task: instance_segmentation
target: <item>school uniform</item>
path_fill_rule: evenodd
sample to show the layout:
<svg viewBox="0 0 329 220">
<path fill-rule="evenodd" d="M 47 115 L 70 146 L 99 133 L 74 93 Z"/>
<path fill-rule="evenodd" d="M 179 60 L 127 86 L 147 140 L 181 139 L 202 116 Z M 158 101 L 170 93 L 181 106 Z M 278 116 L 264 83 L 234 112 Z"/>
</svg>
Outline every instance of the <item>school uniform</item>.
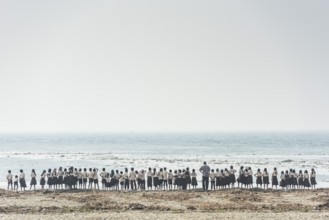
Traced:
<svg viewBox="0 0 329 220">
<path fill-rule="evenodd" d="M 82 172 L 82 180 L 84 184 L 86 184 L 88 179 L 88 175 L 86 171 Z"/>
<path fill-rule="evenodd" d="M 163 185 L 166 186 L 168 185 L 168 173 L 165 169 L 162 174 L 163 174 Z"/>
<path fill-rule="evenodd" d="M 253 173 L 251 169 L 249 170 L 248 171 L 248 184 L 251 184 L 252 186 L 253 182 Z"/>
<path fill-rule="evenodd" d="M 316 179 L 316 173 L 314 172 L 315 173 L 311 173 L 311 185 L 316 185 L 317 183 L 315 177 Z"/>
<path fill-rule="evenodd" d="M 178 186 L 177 185 L 178 174 L 177 173 L 175 174 L 173 174 L 173 185 L 174 185 Z"/>
<path fill-rule="evenodd" d="M 36 176 L 36 174 L 32 172 L 31 174 L 31 178 L 30 185 L 37 185 Z"/>
<path fill-rule="evenodd" d="M 152 171 L 148 171 L 146 175 L 147 175 L 147 187 L 152 187 L 152 177 L 153 175 Z"/>
<path fill-rule="evenodd" d="M 123 174 L 124 182 L 125 189 L 129 189 L 129 176 L 127 172 L 126 172 Z"/>
<path fill-rule="evenodd" d="M 162 185 L 163 181 L 163 173 L 159 171 L 157 177 L 158 175 L 158 184 L 159 186 Z"/>
<path fill-rule="evenodd" d="M 94 173 L 93 177 L 94 175 L 93 179 L 95 184 L 98 184 L 98 172 L 96 171 L 94 171 Z"/>
<path fill-rule="evenodd" d="M 101 178 L 101 183 L 104 184 L 106 183 L 106 177 L 108 173 L 104 171 L 103 170 L 100 174 Z"/>
<path fill-rule="evenodd" d="M 22 173 L 19 175 L 19 180 L 21 188 L 22 187 L 26 187 L 25 175 L 26 174 Z"/>
<path fill-rule="evenodd" d="M 243 184 L 244 184 L 244 177 L 243 173 L 244 175 L 244 170 L 242 169 L 239 170 L 239 175 L 237 179 L 237 182 Z"/>
<path fill-rule="evenodd" d="M 224 172 L 221 172 L 219 178 L 219 186 L 225 186 L 225 177 Z"/>
<path fill-rule="evenodd" d="M 304 187 L 310 187 L 311 186 L 309 180 L 309 174 L 308 173 L 304 173 L 304 177 L 303 181 L 304 183 Z"/>
<path fill-rule="evenodd" d="M 14 188 L 17 187 L 18 189 L 18 178 L 15 177 L 14 180 Z"/>
<path fill-rule="evenodd" d="M 45 182 L 46 174 L 47 173 L 42 173 L 41 176 L 40 181 L 40 185 L 43 186 L 45 185 L 46 181 Z"/>
<path fill-rule="evenodd" d="M 56 180 L 58 180 L 57 176 L 57 172 L 55 171 L 53 171 L 52 174 L 52 184 L 54 185 L 58 184 L 58 181 Z"/>
<path fill-rule="evenodd" d="M 53 185 L 52 178 L 52 174 L 53 173 L 49 172 L 47 174 L 47 183 L 49 186 Z"/>
<path fill-rule="evenodd" d="M 211 189 L 215 188 L 215 185 L 216 173 L 212 172 L 209 174 L 209 176 L 211 184 Z"/>
<path fill-rule="evenodd" d="M 267 172 L 263 172 L 262 177 L 263 175 L 263 184 L 266 185 L 264 184 L 269 184 L 269 177 Z"/>
<path fill-rule="evenodd" d="M 224 185 L 229 186 L 230 184 L 230 175 L 228 171 L 224 171 Z"/>
<path fill-rule="evenodd" d="M 250 184 L 249 180 L 251 179 L 247 177 L 249 177 L 249 172 L 248 171 L 244 171 L 243 178 L 243 182 L 241 182 L 245 185 L 249 185 Z"/>
<path fill-rule="evenodd" d="M 173 180 L 174 176 L 172 172 L 169 172 L 168 175 L 168 184 L 171 185 L 173 184 Z"/>
<path fill-rule="evenodd" d="M 114 185 L 118 186 L 119 184 L 119 180 L 121 176 L 119 173 L 115 173 L 117 174 L 114 174 Z"/>
<path fill-rule="evenodd" d="M 289 174 L 286 174 L 284 175 L 285 179 L 285 185 L 288 186 L 290 185 L 290 180 L 291 182 Z"/>
<path fill-rule="evenodd" d="M 291 185 L 289 186 L 293 185 L 293 178 L 294 176 L 292 172 L 290 171 L 288 175 L 289 175 L 289 177 L 287 181 L 288 184 L 286 185 Z"/>
<path fill-rule="evenodd" d="M 123 176 L 124 175 L 122 175 L 119 180 L 119 183 L 121 187 L 123 187 L 125 182 L 125 180 Z"/>
<path fill-rule="evenodd" d="M 302 173 L 299 173 L 298 178 L 298 185 L 300 186 L 304 186 L 303 175 Z"/>
<path fill-rule="evenodd" d="M 277 186 L 278 185 L 277 172 L 278 171 L 274 171 L 272 174 L 272 184 L 273 186 Z"/>
<path fill-rule="evenodd" d="M 57 183 L 61 185 L 62 184 L 64 183 L 64 171 L 63 170 L 59 170 L 58 172 L 58 176 Z"/>
<path fill-rule="evenodd" d="M 282 187 L 286 187 L 286 182 L 285 181 L 286 177 L 285 179 L 285 174 L 281 174 L 280 179 L 280 186 Z"/>
<path fill-rule="evenodd" d="M 9 173 L 6 178 L 7 178 L 8 185 L 10 185 L 14 182 L 12 181 L 13 175 L 11 173 Z"/>
<path fill-rule="evenodd" d="M 155 187 L 159 186 L 159 181 L 158 174 L 156 171 L 153 175 L 153 184 Z"/>
<path fill-rule="evenodd" d="M 255 176 L 256 176 L 256 184 L 262 185 L 262 176 L 261 172 L 257 172 Z"/>
<path fill-rule="evenodd" d="M 94 182 L 94 172 L 90 171 L 92 172 L 89 172 L 88 177 L 89 184 L 95 183 Z"/>
<path fill-rule="evenodd" d="M 177 186 L 182 186 L 182 173 L 178 173 L 177 176 Z"/>
<path fill-rule="evenodd" d="M 140 185 L 142 189 L 145 189 L 145 173 L 143 172 L 139 172 L 138 177 L 140 180 Z"/>
<path fill-rule="evenodd" d="M 191 176 L 192 177 L 191 182 L 192 186 L 197 186 L 198 185 L 197 180 L 197 173 L 193 172 L 192 171 Z M 217 180 L 217 175 L 216 178 Z"/>
<path fill-rule="evenodd" d="M 220 186 L 220 177 L 221 175 L 219 171 L 218 171 L 215 173 L 215 177 L 216 183 L 215 183 L 217 187 Z"/>
<path fill-rule="evenodd" d="M 136 188 L 136 175 L 135 171 L 131 171 L 129 175 L 129 179 L 131 186 L 131 190 L 137 189 Z"/>
<path fill-rule="evenodd" d="M 229 170 L 229 175 L 230 183 L 233 184 L 237 181 L 236 180 L 235 174 L 236 170 L 232 169 Z"/>
<path fill-rule="evenodd" d="M 293 183 L 292 183 L 294 186 L 298 186 L 298 180 L 297 182 L 298 175 L 295 173 L 293 173 Z"/>
<path fill-rule="evenodd" d="M 191 184 L 191 180 L 190 171 L 186 171 L 185 174 L 186 185 L 187 184 Z"/>
<path fill-rule="evenodd" d="M 83 182 L 82 177 L 82 173 L 83 172 L 79 171 L 77 173 L 77 178 L 79 185 L 82 185 Z"/>
</svg>

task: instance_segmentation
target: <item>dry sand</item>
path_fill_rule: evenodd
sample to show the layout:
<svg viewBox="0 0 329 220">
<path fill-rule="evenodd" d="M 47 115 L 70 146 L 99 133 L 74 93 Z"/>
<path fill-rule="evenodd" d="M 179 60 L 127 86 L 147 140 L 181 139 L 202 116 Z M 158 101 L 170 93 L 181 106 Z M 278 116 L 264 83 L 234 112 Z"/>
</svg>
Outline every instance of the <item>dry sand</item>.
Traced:
<svg viewBox="0 0 329 220">
<path fill-rule="evenodd" d="M 104 191 L 41 191 L 11 192 L 13 191 L 0 190 L 0 219 L 40 219 L 44 220 L 51 219 L 170 219 L 329 219 L 329 189 L 305 190 L 295 190 L 287 192 L 270 190 L 266 191 L 257 189 L 250 190 L 234 189 L 230 189 L 212 192 L 192 191 L 148 191 L 144 192 Z"/>
</svg>

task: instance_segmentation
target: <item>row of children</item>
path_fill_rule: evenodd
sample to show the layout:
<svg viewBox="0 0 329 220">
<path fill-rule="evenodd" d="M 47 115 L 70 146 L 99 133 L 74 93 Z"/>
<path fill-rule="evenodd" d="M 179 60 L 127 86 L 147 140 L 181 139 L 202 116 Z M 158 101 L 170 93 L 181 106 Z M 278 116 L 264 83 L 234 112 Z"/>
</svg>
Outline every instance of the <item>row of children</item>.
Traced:
<svg viewBox="0 0 329 220">
<path fill-rule="evenodd" d="M 301 169 L 297 175 L 296 171 L 294 169 L 286 170 L 285 172 L 281 170 L 280 180 L 280 184 L 278 181 L 278 173 L 277 168 L 274 168 L 271 177 L 272 185 L 272 189 L 274 186 L 277 190 L 277 186 L 280 185 L 284 189 L 308 188 L 310 187 L 315 188 L 316 183 L 316 172 L 312 167 L 310 176 L 308 171 L 304 169 L 304 174 Z M 250 167 L 245 169 L 241 166 L 239 173 L 238 183 L 239 182 L 247 187 L 247 188 L 252 187 L 252 171 Z M 259 168 L 254 176 L 256 177 L 256 186 L 261 187 L 268 188 L 269 182 L 269 174 L 266 167 L 262 172 Z"/>
<path fill-rule="evenodd" d="M 61 167 L 58 169 L 48 169 L 47 173 L 45 169 L 40 176 L 40 183 L 42 190 L 47 184 L 49 189 L 63 189 L 63 184 L 65 189 L 99 189 L 99 177 L 101 180 L 103 190 L 146 190 L 144 189 L 167 190 L 180 189 L 184 190 L 192 188 L 195 189 L 198 185 L 196 169 L 188 170 L 190 168 L 174 170 L 169 170 L 165 167 L 158 170 L 149 168 L 147 172 L 144 170 L 138 171 L 131 167 L 130 173 L 126 167 L 124 171 L 114 170 L 108 173 L 104 167 L 98 175 L 98 168 L 81 169 L 71 167 L 67 169 Z M 266 168 L 262 172 L 259 168 L 255 176 L 250 167 L 245 169 L 241 166 L 237 180 L 235 177 L 236 170 L 231 165 L 230 169 L 216 170 L 212 169 L 207 178 L 211 181 L 211 190 L 234 187 L 235 182 L 238 181 L 238 187 L 252 188 L 253 184 L 253 176 L 256 177 L 256 186 L 261 187 L 268 188 L 269 182 L 269 174 Z M 296 175 L 296 171 L 291 168 L 290 171 L 281 172 L 280 181 L 280 186 L 283 188 L 310 187 L 310 185 L 315 188 L 316 181 L 315 179 L 316 175 L 313 168 L 310 177 L 306 169 L 302 174 L 302 170 Z M 18 184 L 19 182 L 22 191 L 27 187 L 23 170 L 20 170 L 20 174 L 13 177 L 9 169 L 7 176 L 8 189 L 18 190 Z M 272 188 L 278 186 L 278 173 L 275 167 L 271 176 L 272 184 Z M 30 190 L 37 185 L 37 175 L 34 168 L 31 173 Z M 309 179 L 311 177 L 311 185 Z"/>
</svg>

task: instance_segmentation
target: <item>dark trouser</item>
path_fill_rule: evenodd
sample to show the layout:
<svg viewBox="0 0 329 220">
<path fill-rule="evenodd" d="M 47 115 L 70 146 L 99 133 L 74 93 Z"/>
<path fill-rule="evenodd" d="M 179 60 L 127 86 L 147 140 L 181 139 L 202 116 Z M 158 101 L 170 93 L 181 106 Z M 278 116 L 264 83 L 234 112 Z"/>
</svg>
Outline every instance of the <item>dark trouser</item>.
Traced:
<svg viewBox="0 0 329 220">
<path fill-rule="evenodd" d="M 136 190 L 136 181 L 131 180 L 130 182 L 131 184 L 131 190 L 135 190 L 134 189 Z"/>
<path fill-rule="evenodd" d="M 209 177 L 204 177 L 203 175 L 202 180 L 202 186 L 204 190 L 208 190 L 209 182 Z"/>
</svg>

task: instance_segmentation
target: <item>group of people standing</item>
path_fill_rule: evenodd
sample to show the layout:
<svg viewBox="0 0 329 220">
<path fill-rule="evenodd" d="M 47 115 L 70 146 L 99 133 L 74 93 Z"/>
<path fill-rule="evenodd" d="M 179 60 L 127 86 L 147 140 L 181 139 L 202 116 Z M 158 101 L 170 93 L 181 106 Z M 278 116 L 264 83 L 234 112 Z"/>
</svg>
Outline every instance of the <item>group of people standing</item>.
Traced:
<svg viewBox="0 0 329 220">
<path fill-rule="evenodd" d="M 102 190 L 181 190 L 194 189 L 198 186 L 197 174 L 195 169 L 190 170 L 189 168 L 183 169 L 172 170 L 165 167 L 160 169 L 152 168 L 138 171 L 133 168 L 129 171 L 126 167 L 124 171 L 112 170 L 108 173 L 104 167 L 100 173 L 97 168 L 65 168 L 59 167 L 59 168 L 45 170 L 41 173 L 39 182 L 43 190 L 47 184 L 49 189 L 99 189 L 99 178 L 102 185 Z M 270 177 L 272 181 L 272 188 L 277 188 L 279 184 L 284 189 L 307 188 L 311 187 L 315 189 L 316 181 L 316 174 L 313 168 L 309 176 L 307 169 L 303 172 L 300 170 L 298 174 L 292 169 L 286 172 L 282 171 L 280 177 L 275 167 L 271 175 L 268 172 L 266 168 L 262 171 L 258 169 L 254 176 L 251 167 L 244 168 L 242 165 L 238 173 L 238 178 L 236 179 L 236 171 L 231 165 L 229 169 L 211 169 L 205 161 L 203 165 L 199 170 L 202 175 L 202 187 L 206 192 L 209 188 L 209 180 L 211 190 L 215 190 L 227 188 L 234 188 L 237 181 L 239 188 L 253 188 L 253 177 L 256 177 L 256 186 L 266 189 L 268 188 Z M 7 175 L 8 189 L 18 190 L 18 182 L 22 191 L 27 187 L 24 170 L 20 170 L 20 174 L 13 176 L 10 169 Z M 35 189 L 37 182 L 37 175 L 34 169 L 31 172 L 30 189 Z M 279 176 L 280 182 L 278 180 Z"/>
<path fill-rule="evenodd" d="M 251 167 L 247 167 L 241 166 L 239 171 L 237 180 L 238 184 L 238 188 L 253 188 L 253 177 L 256 177 L 256 187 L 267 189 L 271 178 L 272 188 L 277 189 L 278 185 L 282 187 L 283 190 L 308 188 L 312 187 L 314 190 L 316 183 L 316 172 L 312 167 L 311 171 L 310 175 L 307 170 L 300 170 L 298 174 L 292 169 L 284 171 L 281 171 L 281 175 L 278 174 L 277 168 L 274 168 L 271 177 L 266 167 L 262 172 L 261 169 L 257 169 L 257 171 L 254 175 Z M 206 162 L 204 162 L 204 165 L 199 169 L 203 176 L 202 179 L 202 185 L 204 190 L 208 190 L 209 178 L 211 182 L 211 190 L 215 190 L 221 188 L 219 187 L 226 188 L 234 187 L 235 181 L 236 183 L 235 176 L 236 170 L 234 170 L 232 165 L 229 170 L 227 169 L 222 170 L 216 169 L 216 172 L 208 166 Z M 280 182 L 278 181 L 278 177 L 280 178 Z"/>
</svg>

